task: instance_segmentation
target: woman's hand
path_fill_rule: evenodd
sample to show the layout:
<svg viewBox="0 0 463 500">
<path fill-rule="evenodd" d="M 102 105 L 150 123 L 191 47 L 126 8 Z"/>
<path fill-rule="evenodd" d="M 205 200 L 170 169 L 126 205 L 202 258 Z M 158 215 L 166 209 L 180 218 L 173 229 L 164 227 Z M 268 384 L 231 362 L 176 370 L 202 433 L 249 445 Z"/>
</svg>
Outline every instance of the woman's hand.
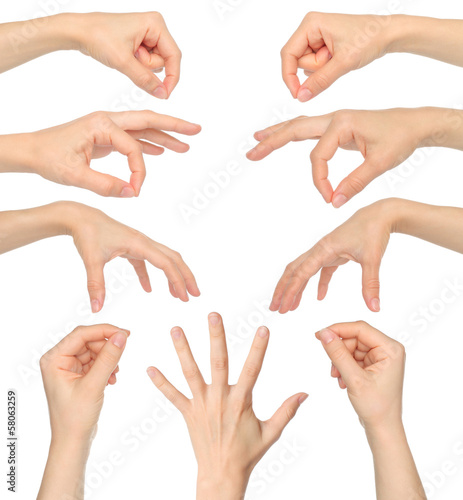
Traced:
<svg viewBox="0 0 463 500">
<path fill-rule="evenodd" d="M 327 203 L 331 203 L 337 209 L 364 189 L 367 185 L 382 174 L 403 162 L 419 147 L 426 145 L 446 145 L 431 143 L 437 121 L 442 122 L 446 112 L 451 113 L 453 111 L 434 108 L 403 109 L 399 108 L 379 111 L 360 111 L 344 110 L 326 115 L 315 117 L 302 116 L 292 120 L 278 124 L 256 133 L 254 137 L 260 143 L 248 153 L 247 158 L 255 161 L 263 159 L 275 150 L 280 148 L 290 142 L 316 138 L 318 143 L 310 154 L 314 184 Z M 359 151 L 364 159 L 363 163 L 342 181 L 334 191 L 328 178 L 329 174 L 328 163 L 340 147 L 347 150 Z M 463 125 L 463 113 L 459 119 Z"/>
<path fill-rule="evenodd" d="M 338 379 L 339 386 L 343 389 L 347 389 L 348 396 L 365 430 L 374 460 L 377 500 L 393 500 L 405 498 L 426 500 L 426 495 L 411 452 L 407 440 L 402 421 L 402 400 L 405 365 L 405 350 L 402 344 L 390 338 L 363 321 L 352 323 L 336 324 L 316 333 L 332 363 L 331 376 Z"/>
<path fill-rule="evenodd" d="M 146 172 L 143 154 L 156 155 L 162 154 L 166 148 L 179 153 L 188 152 L 189 146 L 163 131 L 171 131 L 187 135 L 195 135 L 201 130 L 200 126 L 180 119 L 147 111 L 130 111 L 128 112 L 96 112 L 66 124 L 33 133 L 7 137 L 19 139 L 18 143 L 30 153 L 30 170 L 53 182 L 84 188 L 103 196 L 122 197 L 138 196 L 145 178 Z M 110 175 L 100 173 L 90 168 L 91 160 L 106 156 L 115 151 L 127 156 L 131 175 L 129 183 Z"/>
<path fill-rule="evenodd" d="M 243 498 L 247 483 L 252 470 L 267 451 L 279 438 L 283 430 L 296 413 L 300 405 L 308 396 L 304 393 L 298 393 L 287 400 L 274 415 L 271 419 L 263 422 L 257 419 L 252 408 L 252 391 L 262 366 L 269 338 L 269 330 L 265 327 L 259 328 L 237 384 L 230 387 L 228 380 L 228 358 L 225 333 L 221 316 L 213 312 L 209 316 L 209 326 L 211 346 L 212 385 L 206 384 L 192 355 L 186 338 L 181 328 L 175 327 L 171 333 L 175 348 L 179 357 L 183 372 L 194 397 L 190 400 L 171 385 L 160 371 L 152 367 L 148 368 L 148 374 L 156 386 L 181 412 L 186 420 L 198 464 L 198 482 L 197 499 L 217 498 L 235 500 Z"/>
<path fill-rule="evenodd" d="M 105 387 L 116 383 L 116 374 L 119 370 L 118 364 L 124 351 L 129 332 L 110 325 L 106 324 L 77 328 L 43 356 L 40 361 L 40 365 L 49 409 L 52 436 L 47 463 L 37 500 L 64 499 L 83 500 L 85 489 L 85 471 L 87 462 L 103 403 Z"/>
<path fill-rule="evenodd" d="M 140 284 L 146 292 L 151 292 L 151 285 L 145 261 L 164 271 L 169 283 L 169 288 L 173 297 L 178 298 L 185 302 L 189 300 L 188 293 L 196 297 L 200 294 L 194 275 L 183 260 L 180 254 L 163 245 L 152 240 L 142 233 L 120 223 L 98 210 L 81 204 L 64 202 L 63 210 L 67 211 L 67 219 L 69 226 L 69 234 L 73 237 L 75 245 L 84 263 L 87 273 L 87 283 L 93 313 L 100 311 L 104 303 L 105 295 L 104 265 L 116 257 L 126 258 L 133 266 L 139 278 Z"/>
<path fill-rule="evenodd" d="M 339 266 L 351 261 L 359 263 L 362 267 L 362 291 L 365 302 L 371 311 L 376 312 L 380 311 L 379 284 L 379 270 L 382 258 L 386 250 L 400 204 L 402 200 L 382 200 L 360 210 L 344 223 L 322 239 L 312 248 L 287 266 L 275 290 L 270 309 L 282 313 L 294 310 L 299 306 L 304 291 L 309 279 L 321 270 L 318 288 L 318 300 L 323 300 L 327 293 L 329 284 L 332 276 Z"/>
<path fill-rule="evenodd" d="M 333 325 L 317 333 L 316 336 L 321 342 L 332 363 L 331 376 L 338 379 L 339 385 L 342 389 L 347 389 L 349 398 L 364 428 L 377 428 L 383 425 L 399 425 L 402 420 L 402 397 L 405 362 L 405 351 L 403 345 L 390 338 L 363 321 L 353 323 L 345 323 Z"/>
<path fill-rule="evenodd" d="M 107 66 L 116 69 L 130 78 L 133 83 L 151 95 L 161 99 L 168 99 L 180 79 L 181 53 L 175 41 L 172 37 L 161 14 L 157 12 L 145 13 L 97 13 L 73 14 L 74 29 L 77 29 L 77 40 L 79 50 Z M 162 82 L 154 73 L 165 69 L 165 77 Z"/>
<path fill-rule="evenodd" d="M 109 384 L 115 384 L 119 361 L 124 350 L 129 332 L 110 325 L 79 326 L 40 359 L 40 365 L 49 407 L 52 435 L 52 440 L 59 441 L 69 439 L 92 442 L 103 403 L 105 387 Z"/>
<path fill-rule="evenodd" d="M 299 27 L 283 48 L 281 52 L 283 78 L 293 97 L 304 103 L 319 94 L 332 85 L 337 79 L 351 71 L 363 67 L 385 54 L 391 41 L 390 28 L 391 16 L 357 15 L 352 15 L 310 12 L 305 17 Z M 308 77 L 306 81 L 301 85 L 297 74 L 298 68 L 303 69 Z"/>
</svg>

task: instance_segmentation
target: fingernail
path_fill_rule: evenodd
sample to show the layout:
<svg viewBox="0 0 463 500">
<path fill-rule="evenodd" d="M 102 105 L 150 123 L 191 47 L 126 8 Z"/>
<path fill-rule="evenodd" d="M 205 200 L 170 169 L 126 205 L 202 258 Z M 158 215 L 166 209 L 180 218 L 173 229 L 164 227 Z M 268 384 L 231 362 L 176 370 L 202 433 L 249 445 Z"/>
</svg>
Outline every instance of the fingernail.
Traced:
<svg viewBox="0 0 463 500">
<path fill-rule="evenodd" d="M 129 187 L 127 186 L 123 188 L 120 195 L 123 198 L 130 198 L 134 196 L 135 194 L 135 193 L 132 187 Z"/>
<path fill-rule="evenodd" d="M 266 338 L 269 332 L 267 328 L 264 326 L 259 327 L 257 334 L 258 332 L 259 337 L 264 338 Z"/>
<path fill-rule="evenodd" d="M 140 54 L 139 51 L 140 50 L 137 50 L 134 55 L 134 58 L 135 56 L 138 60 Z"/>
<path fill-rule="evenodd" d="M 162 86 L 159 86 L 154 90 L 153 95 L 156 97 L 160 99 L 167 99 L 167 93 L 166 89 Z"/>
<path fill-rule="evenodd" d="M 209 316 L 209 321 L 212 326 L 214 326 L 218 325 L 220 320 L 218 315 L 216 314 L 212 314 L 210 315 Z"/>
<path fill-rule="evenodd" d="M 307 400 L 308 396 L 308 394 L 303 394 L 305 395 L 301 395 L 298 399 L 298 402 L 300 406 L 303 402 Z"/>
<path fill-rule="evenodd" d="M 332 203 L 333 207 L 335 208 L 339 208 L 347 202 L 347 198 L 345 195 L 341 194 L 338 194 L 333 198 Z"/>
<path fill-rule="evenodd" d="M 96 313 L 100 311 L 100 304 L 99 300 L 95 299 L 94 299 L 92 300 L 91 301 L 91 305 L 92 313 Z"/>
<path fill-rule="evenodd" d="M 319 335 L 322 342 L 326 345 L 333 341 L 337 337 L 336 334 L 329 329 L 324 329 L 320 331 Z"/>
<path fill-rule="evenodd" d="M 379 312 L 380 310 L 380 300 L 377 298 L 373 298 L 371 302 L 371 306 L 374 312 Z"/>
<path fill-rule="evenodd" d="M 181 333 L 182 333 L 180 328 L 178 327 L 176 327 L 171 330 L 171 334 L 174 339 L 179 339 L 181 337 Z"/>
<path fill-rule="evenodd" d="M 156 372 L 155 368 L 151 367 L 150 366 L 147 370 L 147 373 L 150 378 L 154 378 L 156 376 Z"/>
<path fill-rule="evenodd" d="M 313 94 L 306 88 L 300 88 L 297 95 L 297 99 L 301 102 L 306 102 L 310 100 L 313 96 Z"/>
<path fill-rule="evenodd" d="M 122 332 L 118 332 L 111 337 L 111 342 L 117 347 L 121 349 L 125 346 L 127 339 L 127 335 L 126 333 L 121 331 Z"/>
</svg>

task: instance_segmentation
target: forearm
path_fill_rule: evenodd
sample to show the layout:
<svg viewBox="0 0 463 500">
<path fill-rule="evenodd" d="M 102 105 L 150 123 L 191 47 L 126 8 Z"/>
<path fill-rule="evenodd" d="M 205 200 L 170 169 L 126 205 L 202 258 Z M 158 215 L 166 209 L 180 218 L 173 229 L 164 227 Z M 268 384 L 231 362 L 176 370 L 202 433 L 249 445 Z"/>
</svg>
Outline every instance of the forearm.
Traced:
<svg viewBox="0 0 463 500">
<path fill-rule="evenodd" d="M 34 133 L 25 133 L 23 134 L 18 134 L 4 135 L 0 136 L 0 173 L 13 172 L 36 173 L 35 166 L 37 159 L 34 150 Z"/>
<path fill-rule="evenodd" d="M 391 233 L 398 233 L 410 235 L 463 254 L 463 208 L 434 206 L 401 199 L 391 199 L 386 201 L 389 205 L 388 216 L 391 217 Z"/>
<path fill-rule="evenodd" d="M 463 111 L 453 109 L 429 107 L 425 107 L 412 110 L 416 115 L 415 117 L 417 130 L 420 130 L 420 147 L 445 147 L 455 149 L 463 150 Z"/>
<path fill-rule="evenodd" d="M 68 234 L 68 228 L 69 212 L 72 208 L 72 204 L 65 202 L 58 202 L 49 205 L 23 210 L 0 212 L 0 254 L 26 245 L 42 239 L 60 235 Z"/>
<path fill-rule="evenodd" d="M 85 474 L 85 470 L 88 457 L 90 450 L 91 442 L 83 441 L 74 442 L 71 437 L 70 440 L 61 442 L 52 440 L 48 458 L 37 500 L 53 500 L 65 498 L 71 500 L 83 500 L 84 496 Z"/>
<path fill-rule="evenodd" d="M 463 66 L 463 20 L 443 19 L 439 19 L 424 17 L 400 15 L 392 16 L 392 21 L 390 26 L 392 42 L 389 44 L 388 52 L 405 52 L 428 57 L 459 66 Z"/>
<path fill-rule="evenodd" d="M 381 428 L 371 429 L 366 429 L 367 438 L 373 455 L 374 463 L 377 500 L 425 500 L 426 496 L 412 455 L 408 444 L 403 426 L 401 422 L 394 425 L 388 425 Z"/>
<path fill-rule="evenodd" d="M 75 14 L 61 14 L 53 16 L 46 17 L 25 21 L 0 24 L 0 73 L 27 62 L 43 55 L 60 50 L 78 49 L 77 37 L 77 26 L 76 19 L 78 19 Z"/>
</svg>

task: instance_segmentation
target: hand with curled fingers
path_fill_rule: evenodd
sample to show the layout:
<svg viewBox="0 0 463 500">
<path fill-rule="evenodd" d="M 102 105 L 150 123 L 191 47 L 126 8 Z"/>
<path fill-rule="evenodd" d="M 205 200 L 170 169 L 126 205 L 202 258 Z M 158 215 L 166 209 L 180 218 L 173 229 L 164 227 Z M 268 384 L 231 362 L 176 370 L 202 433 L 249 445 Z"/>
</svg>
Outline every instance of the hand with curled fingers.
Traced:
<svg viewBox="0 0 463 500">
<path fill-rule="evenodd" d="M 254 137 L 260 143 L 247 153 L 248 160 L 259 161 L 290 142 L 310 139 L 319 140 L 310 155 L 314 185 L 327 203 L 332 203 L 333 207 L 339 208 L 361 191 L 376 178 L 397 166 L 404 161 L 419 147 L 428 145 L 433 132 L 435 121 L 435 113 L 429 108 L 405 109 L 398 108 L 378 111 L 363 111 L 343 110 L 321 116 L 310 117 L 302 116 L 257 132 Z M 328 162 L 333 158 L 338 148 L 359 151 L 363 157 L 363 163 L 350 174 L 334 189 L 329 180 Z"/>
<path fill-rule="evenodd" d="M 149 238 L 142 233 L 127 226 L 109 217 L 99 210 L 76 203 L 65 203 L 65 209 L 69 215 L 69 234 L 73 237 L 74 243 L 84 263 L 87 273 L 87 284 L 93 313 L 100 311 L 104 303 L 105 295 L 104 265 L 116 257 L 126 258 L 135 269 L 142 287 L 147 293 L 151 292 L 151 285 L 145 262 L 147 261 L 164 272 L 168 280 L 171 295 L 185 302 L 189 300 L 189 294 L 198 297 L 200 292 L 193 274 L 179 253 Z"/>
<path fill-rule="evenodd" d="M 85 467 L 96 430 L 103 403 L 106 386 L 115 384 L 118 364 L 124 351 L 129 332 L 110 325 L 104 324 L 77 328 L 43 356 L 40 361 L 40 365 L 49 409 L 51 429 L 51 441 L 48 459 L 37 500 L 46 500 L 56 498 L 71 498 L 77 500 L 83 500 L 85 486 Z"/>
<path fill-rule="evenodd" d="M 405 362 L 405 351 L 402 344 L 390 338 L 363 321 L 338 324 L 317 332 L 316 336 L 321 342 L 332 363 L 331 377 L 337 378 L 341 389 L 347 389 L 349 398 L 364 428 L 375 427 L 385 424 L 401 422 L 402 416 L 402 396 Z"/>
<path fill-rule="evenodd" d="M 212 384 L 206 384 L 192 355 L 185 335 L 181 329 L 177 327 L 172 330 L 171 335 L 185 376 L 193 396 L 191 400 L 186 397 L 171 384 L 158 369 L 152 367 L 148 368 L 148 374 L 155 385 L 177 408 L 183 415 L 187 424 L 198 464 L 197 499 L 220 498 L 234 500 L 243 498 L 251 471 L 268 450 L 278 439 L 286 426 L 296 413 L 300 405 L 308 396 L 304 393 L 298 393 L 286 400 L 277 412 L 268 421 L 260 421 L 254 413 L 252 405 L 252 392 L 262 366 L 269 339 L 269 330 L 265 327 L 259 327 L 246 362 L 236 385 L 229 386 L 227 344 L 222 318 L 216 313 L 210 313 L 209 318 L 209 333 L 210 331 Z"/>
<path fill-rule="evenodd" d="M 338 379 L 339 386 L 343 389 L 347 389 L 348 396 L 365 430 L 369 445 L 373 454 L 375 470 L 377 500 L 392 500 L 411 498 L 418 500 L 426 500 L 426 495 L 411 452 L 407 440 L 402 420 L 402 400 L 405 365 L 405 350 L 403 345 L 362 321 L 353 323 L 343 323 L 333 325 L 316 333 L 316 334 L 332 363 L 331 376 Z"/>
<path fill-rule="evenodd" d="M 74 14 L 73 23 L 79 50 L 105 65 L 115 69 L 129 77 L 133 83 L 151 95 L 161 99 L 168 99 L 180 79 L 181 52 L 169 31 L 162 15 L 157 12 L 147 12 L 145 13 L 98 13 Z M 165 69 L 165 77 L 163 81 L 153 73 Z"/>
<path fill-rule="evenodd" d="M 281 51 L 283 80 L 294 98 L 302 102 L 308 101 L 328 88 L 338 79 L 351 71 L 365 66 L 386 53 L 391 40 L 388 30 L 391 17 L 368 15 L 353 15 L 313 12 L 309 12 Z M 299 68 L 303 69 L 308 79 L 301 84 L 297 74 Z M 368 36 L 368 30 L 373 26 L 374 34 Z M 363 39 L 359 41 L 361 34 Z"/>
<path fill-rule="evenodd" d="M 393 227 L 395 212 L 395 199 L 380 201 L 361 209 L 343 224 L 322 239 L 307 252 L 303 254 L 287 266 L 275 289 L 271 304 L 269 309 L 283 313 L 295 310 L 299 305 L 308 282 L 311 278 L 321 271 L 318 288 L 318 300 L 323 300 L 327 293 L 329 284 L 334 273 L 339 266 L 351 261 L 359 263 L 362 267 L 362 289 L 363 297 L 367 306 L 371 311 L 376 312 L 380 311 L 379 282 L 379 271 L 382 258 L 386 250 Z"/>
<path fill-rule="evenodd" d="M 18 144 L 26 157 L 23 171 L 34 172 L 51 181 L 61 184 L 84 188 L 103 196 L 120 197 L 129 197 L 138 196 L 145 178 L 146 172 L 143 154 L 161 155 L 166 147 L 174 152 L 183 153 L 189 150 L 189 146 L 165 132 L 166 131 L 189 135 L 195 135 L 201 130 L 200 126 L 180 119 L 147 111 L 130 111 L 126 112 L 96 112 L 60 126 L 28 134 L 20 134 L 4 137 L 9 143 Z M 90 168 L 92 159 L 105 157 L 115 150 L 127 157 L 131 175 L 129 183 L 116 177 L 98 172 Z"/>
</svg>

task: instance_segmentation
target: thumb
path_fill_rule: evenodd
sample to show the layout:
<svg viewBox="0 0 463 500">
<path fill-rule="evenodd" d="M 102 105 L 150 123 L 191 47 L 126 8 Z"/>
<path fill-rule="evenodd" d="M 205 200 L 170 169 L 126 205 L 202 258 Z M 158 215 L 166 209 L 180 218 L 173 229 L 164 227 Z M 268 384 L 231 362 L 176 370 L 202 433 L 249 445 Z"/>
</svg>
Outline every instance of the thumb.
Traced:
<svg viewBox="0 0 463 500">
<path fill-rule="evenodd" d="M 297 99 L 301 102 L 306 102 L 330 87 L 337 79 L 347 73 L 347 71 L 342 63 L 335 56 L 323 66 L 312 74 L 300 87 L 297 94 Z"/>
<path fill-rule="evenodd" d="M 280 407 L 271 418 L 264 423 L 264 433 L 265 437 L 264 439 L 273 444 L 279 439 L 284 429 L 292 419 L 293 419 L 302 403 L 308 398 L 308 394 L 304 393 L 298 393 L 287 399 Z"/>
<path fill-rule="evenodd" d="M 134 187 L 131 184 L 126 182 L 119 178 L 90 169 L 87 169 L 79 182 L 77 187 L 89 190 L 101 196 L 108 197 L 113 197 L 130 198 L 136 195 Z"/>
<path fill-rule="evenodd" d="M 99 312 L 102 308 L 105 298 L 105 291 L 104 264 L 97 262 L 99 263 L 85 263 L 87 274 L 87 286 L 90 299 L 92 312 L 95 313 Z"/>
<path fill-rule="evenodd" d="M 367 259 L 362 265 L 362 291 L 365 302 L 371 311 L 376 312 L 380 312 L 380 301 L 379 294 L 380 288 L 379 273 L 380 261 L 376 261 L 375 259 Z"/>
<path fill-rule="evenodd" d="M 339 208 L 352 198 L 359 193 L 378 176 L 378 172 L 369 161 L 363 161 L 365 162 L 356 169 L 344 179 L 340 183 L 333 194 L 332 201 L 334 208 Z"/>
<path fill-rule="evenodd" d="M 335 332 L 327 328 L 317 333 L 317 337 L 321 342 L 327 354 L 335 367 L 340 373 L 348 388 L 355 380 L 363 376 L 363 371 L 362 369 L 355 360 L 343 341 L 341 339 Z"/>
<path fill-rule="evenodd" d="M 160 99 L 167 99 L 168 93 L 164 85 L 161 81 L 150 69 L 145 66 L 134 56 L 129 63 L 119 69 L 134 82 L 133 83 L 148 93 Z"/>
<path fill-rule="evenodd" d="M 116 368 L 119 362 L 125 347 L 128 336 L 127 332 L 123 330 L 119 330 L 110 337 L 98 354 L 93 364 L 85 378 L 90 387 L 94 388 L 98 391 L 103 391 L 105 388 L 111 375 Z"/>
</svg>

